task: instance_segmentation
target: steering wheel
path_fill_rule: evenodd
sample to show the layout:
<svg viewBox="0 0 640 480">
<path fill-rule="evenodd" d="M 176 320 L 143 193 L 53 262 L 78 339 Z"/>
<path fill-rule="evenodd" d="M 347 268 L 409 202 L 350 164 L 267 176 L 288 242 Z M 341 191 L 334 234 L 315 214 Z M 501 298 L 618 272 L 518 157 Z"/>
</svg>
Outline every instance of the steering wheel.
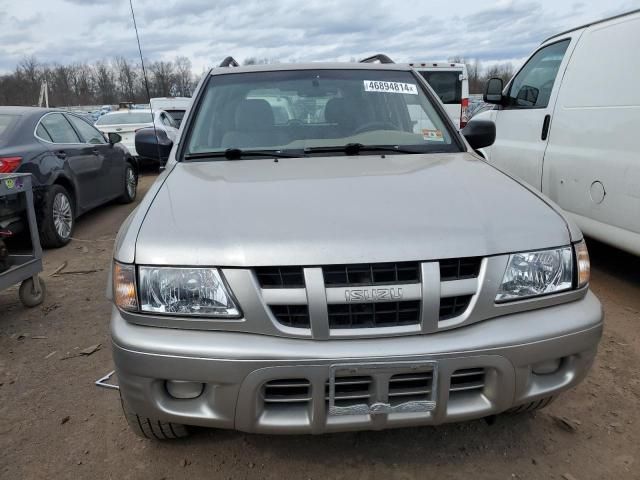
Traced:
<svg viewBox="0 0 640 480">
<path fill-rule="evenodd" d="M 377 121 L 372 121 L 374 122 L 369 122 L 362 125 L 353 132 L 354 135 L 368 131 L 377 130 L 397 130 L 397 126 L 389 122 Z"/>
</svg>

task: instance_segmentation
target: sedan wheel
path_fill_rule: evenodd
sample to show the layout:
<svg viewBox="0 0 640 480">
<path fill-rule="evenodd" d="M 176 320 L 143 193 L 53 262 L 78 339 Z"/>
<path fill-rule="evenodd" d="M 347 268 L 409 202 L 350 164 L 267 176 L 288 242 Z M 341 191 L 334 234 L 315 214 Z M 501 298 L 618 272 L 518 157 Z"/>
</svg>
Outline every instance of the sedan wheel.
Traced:
<svg viewBox="0 0 640 480">
<path fill-rule="evenodd" d="M 70 202 L 67 196 L 63 192 L 59 192 L 54 196 L 53 209 L 53 219 L 55 228 L 57 233 L 62 240 L 67 240 L 71 234 L 73 223 L 73 215 Z"/>
</svg>

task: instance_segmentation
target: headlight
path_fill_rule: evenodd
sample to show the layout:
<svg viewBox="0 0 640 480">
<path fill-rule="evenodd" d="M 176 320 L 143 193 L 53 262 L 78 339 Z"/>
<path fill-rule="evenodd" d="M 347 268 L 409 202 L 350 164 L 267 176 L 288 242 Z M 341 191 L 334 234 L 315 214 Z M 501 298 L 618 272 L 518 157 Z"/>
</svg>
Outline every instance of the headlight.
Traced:
<svg viewBox="0 0 640 480">
<path fill-rule="evenodd" d="M 506 270 L 495 300 L 501 302 L 520 299 L 568 290 L 573 287 L 573 255 L 572 246 L 562 248 L 524 253 L 518 253 L 510 255 Z"/>
<path fill-rule="evenodd" d="M 240 317 L 240 311 L 225 284 L 218 270 L 214 268 L 184 268 L 139 266 L 139 286 L 140 306 L 141 312 L 216 317 Z"/>
</svg>

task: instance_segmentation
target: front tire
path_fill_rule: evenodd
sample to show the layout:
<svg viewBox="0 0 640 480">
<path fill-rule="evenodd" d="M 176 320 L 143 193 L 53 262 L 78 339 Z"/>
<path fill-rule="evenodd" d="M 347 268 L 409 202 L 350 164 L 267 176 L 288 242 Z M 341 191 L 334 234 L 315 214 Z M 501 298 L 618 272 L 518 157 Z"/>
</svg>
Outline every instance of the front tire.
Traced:
<svg viewBox="0 0 640 480">
<path fill-rule="evenodd" d="M 127 163 L 125 171 L 124 191 L 122 195 L 119 199 L 120 203 L 126 204 L 131 203 L 136 200 L 137 191 L 138 177 L 135 169 L 131 163 Z"/>
<path fill-rule="evenodd" d="M 135 434 L 141 437 L 154 440 L 172 440 L 187 437 L 189 433 L 185 425 L 168 422 L 164 422 L 139 415 L 132 411 L 121 397 L 121 403 L 125 418 L 128 424 Z"/>
<path fill-rule="evenodd" d="M 44 199 L 43 212 L 41 221 L 39 227 L 41 245 L 46 248 L 58 248 L 64 246 L 71 240 L 75 223 L 75 217 L 72 198 L 66 189 L 60 185 L 55 184 L 50 187 Z"/>
</svg>

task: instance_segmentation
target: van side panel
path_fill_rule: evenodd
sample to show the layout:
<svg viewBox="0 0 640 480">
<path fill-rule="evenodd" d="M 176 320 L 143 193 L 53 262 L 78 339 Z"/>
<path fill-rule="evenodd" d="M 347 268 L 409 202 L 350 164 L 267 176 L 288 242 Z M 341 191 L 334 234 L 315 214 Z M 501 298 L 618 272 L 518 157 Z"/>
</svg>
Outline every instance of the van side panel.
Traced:
<svg viewBox="0 0 640 480">
<path fill-rule="evenodd" d="M 640 109 L 640 89 L 637 84 L 640 77 L 640 13 L 587 28 L 574 51 L 564 76 L 551 127 L 549 144 L 544 159 L 542 184 L 544 193 L 571 214 L 586 234 L 634 253 L 640 254 Z"/>
</svg>

